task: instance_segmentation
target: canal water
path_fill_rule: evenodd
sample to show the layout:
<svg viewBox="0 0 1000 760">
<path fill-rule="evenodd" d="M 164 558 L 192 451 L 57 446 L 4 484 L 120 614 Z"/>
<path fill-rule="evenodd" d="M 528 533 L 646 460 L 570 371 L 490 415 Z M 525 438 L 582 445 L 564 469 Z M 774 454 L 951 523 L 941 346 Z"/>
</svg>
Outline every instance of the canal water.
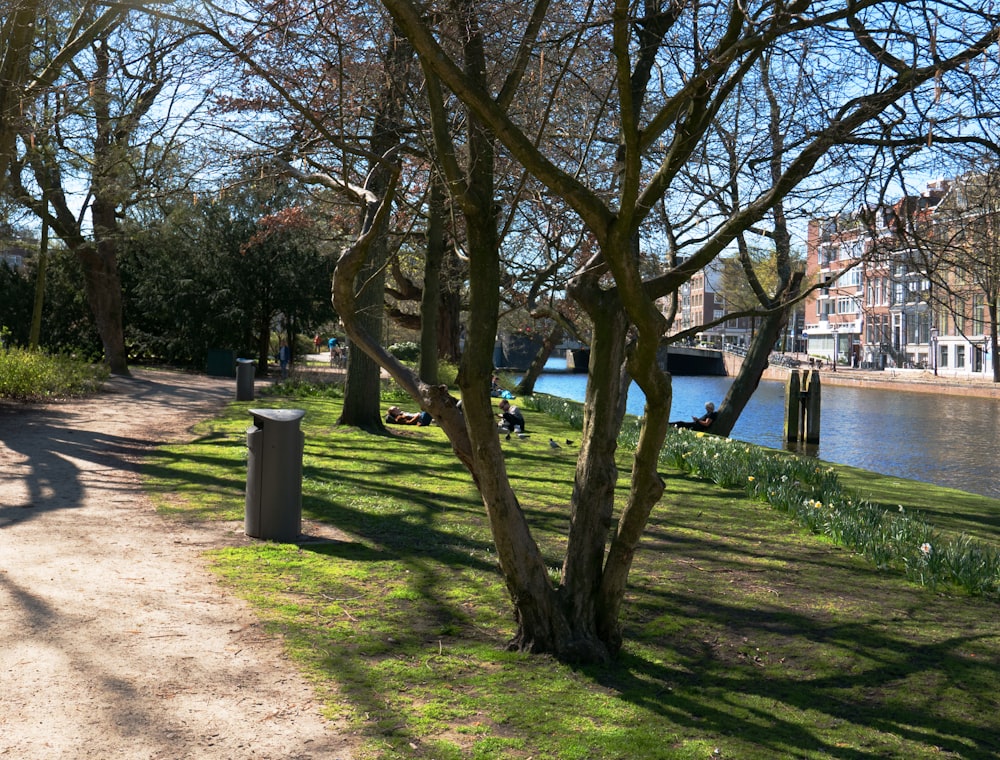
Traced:
<svg viewBox="0 0 1000 760">
<path fill-rule="evenodd" d="M 1000 399 L 915 393 L 824 385 L 822 389 L 821 444 L 809 447 L 809 454 L 830 462 L 849 465 L 884 474 L 936 484 L 1000 499 Z M 763 380 L 732 432 L 732 438 L 778 449 L 786 448 L 783 439 L 785 383 Z M 721 404 L 732 380 L 728 377 L 673 377 L 673 420 L 703 414 L 706 400 Z M 582 402 L 587 376 L 557 371 L 565 366 L 561 360 L 552 360 L 546 367 L 555 371 L 543 373 L 536 385 L 536 391 Z M 627 413 L 642 416 L 644 400 L 641 390 L 633 383 L 628 396 Z"/>
</svg>

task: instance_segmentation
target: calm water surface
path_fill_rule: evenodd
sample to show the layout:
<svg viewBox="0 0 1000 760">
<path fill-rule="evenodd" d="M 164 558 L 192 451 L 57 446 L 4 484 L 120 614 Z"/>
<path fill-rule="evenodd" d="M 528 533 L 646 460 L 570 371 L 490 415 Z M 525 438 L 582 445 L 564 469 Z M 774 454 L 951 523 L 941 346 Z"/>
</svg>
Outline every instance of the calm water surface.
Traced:
<svg viewBox="0 0 1000 760">
<path fill-rule="evenodd" d="M 899 392 L 826 385 L 822 387 L 821 442 L 809 452 L 826 461 L 858 467 L 880 473 L 937 484 L 1000 499 L 1000 400 L 982 398 Z M 763 381 L 732 432 L 733 438 L 774 448 L 783 448 L 784 382 Z M 731 382 L 729 377 L 673 377 L 673 419 L 685 419 L 703 413 L 705 400 L 721 404 Z M 538 392 L 582 401 L 587 376 L 547 371 L 535 385 Z M 629 393 L 627 412 L 638 417 L 643 413 L 644 396 L 634 383 Z M 558 360 L 548 367 L 560 369 Z"/>
</svg>

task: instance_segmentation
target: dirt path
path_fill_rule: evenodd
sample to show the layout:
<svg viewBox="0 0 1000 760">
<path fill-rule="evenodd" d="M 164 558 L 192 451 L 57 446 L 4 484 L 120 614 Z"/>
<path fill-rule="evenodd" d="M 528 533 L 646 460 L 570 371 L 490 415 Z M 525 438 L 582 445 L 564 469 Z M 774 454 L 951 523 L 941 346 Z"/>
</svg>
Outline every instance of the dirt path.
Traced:
<svg viewBox="0 0 1000 760">
<path fill-rule="evenodd" d="M 141 758 L 146 759 L 351 758 L 350 740 L 321 717 L 311 689 L 241 601 L 228 596 L 206 570 L 201 555 L 206 548 L 247 540 L 230 526 L 188 526 L 158 518 L 139 488 L 135 467 L 141 455 L 156 443 L 185 437 L 192 423 L 210 414 L 235 394 L 235 381 L 144 370 L 127 379 L 113 378 L 106 394 L 85 401 L 26 407 L 0 403 L 0 757 L 22 760 Z"/>
</svg>

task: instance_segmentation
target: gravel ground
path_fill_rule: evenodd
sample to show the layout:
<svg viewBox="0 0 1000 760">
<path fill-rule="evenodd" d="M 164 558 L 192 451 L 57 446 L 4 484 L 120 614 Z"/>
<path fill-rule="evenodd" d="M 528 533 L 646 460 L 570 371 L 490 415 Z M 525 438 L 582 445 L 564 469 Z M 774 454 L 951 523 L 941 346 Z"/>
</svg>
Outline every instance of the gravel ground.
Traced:
<svg viewBox="0 0 1000 760">
<path fill-rule="evenodd" d="M 89 399 L 40 405 L 0 404 L 0 757 L 22 760 L 141 758 L 181 759 L 304 758 L 348 760 L 352 755 L 352 738 L 322 716 L 314 693 L 244 603 L 228 595 L 205 568 L 205 549 L 248 542 L 239 524 L 189 525 L 157 516 L 139 486 L 136 468 L 144 453 L 158 443 L 190 437 L 190 427 L 235 395 L 235 380 L 155 371 L 137 371 L 132 378 L 112 378 L 105 393 Z"/>
</svg>

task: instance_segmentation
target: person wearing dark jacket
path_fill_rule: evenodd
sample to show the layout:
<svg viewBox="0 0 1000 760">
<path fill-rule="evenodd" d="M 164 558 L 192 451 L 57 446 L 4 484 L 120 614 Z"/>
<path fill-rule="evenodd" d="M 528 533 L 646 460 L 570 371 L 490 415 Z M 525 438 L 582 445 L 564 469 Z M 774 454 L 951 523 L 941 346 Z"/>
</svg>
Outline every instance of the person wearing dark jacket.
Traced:
<svg viewBox="0 0 1000 760">
<path fill-rule="evenodd" d="M 678 421 L 669 423 L 673 426 L 679 428 L 692 429 L 706 431 L 711 427 L 717 417 L 717 413 L 713 402 L 706 402 L 705 407 L 706 413 L 700 417 L 693 416 L 691 421 Z"/>
<path fill-rule="evenodd" d="M 523 415 L 517 406 L 512 406 L 508 399 L 502 399 L 499 405 L 500 413 L 499 415 L 502 419 L 502 426 L 509 430 L 515 430 L 519 432 L 525 432 L 525 421 Z"/>
</svg>

